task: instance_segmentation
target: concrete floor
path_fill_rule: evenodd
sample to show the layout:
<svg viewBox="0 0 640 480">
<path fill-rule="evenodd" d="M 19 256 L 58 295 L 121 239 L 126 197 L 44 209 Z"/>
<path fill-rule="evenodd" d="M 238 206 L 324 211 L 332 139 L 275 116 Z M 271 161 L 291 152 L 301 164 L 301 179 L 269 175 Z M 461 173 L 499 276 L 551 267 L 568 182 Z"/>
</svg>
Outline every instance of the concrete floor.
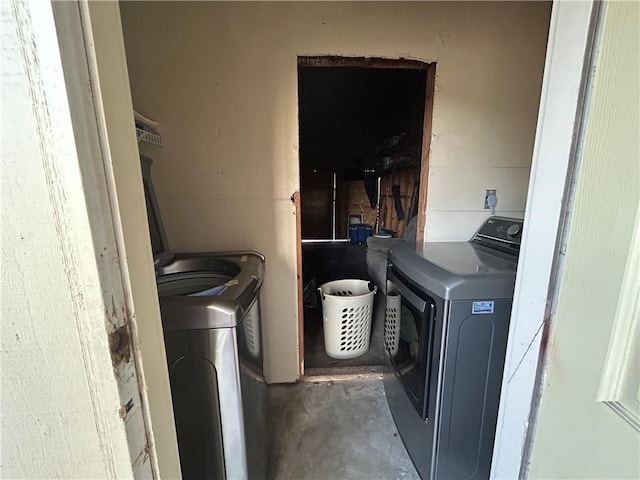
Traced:
<svg viewBox="0 0 640 480">
<path fill-rule="evenodd" d="M 315 479 L 330 480 L 367 479 L 397 479 L 418 480 L 419 478 L 399 436 L 386 401 L 383 385 L 380 379 L 319 382 L 307 381 L 292 385 L 271 385 L 272 405 L 272 419 L 274 428 L 274 455 L 270 477 L 271 480 L 294 480 Z"/>
</svg>

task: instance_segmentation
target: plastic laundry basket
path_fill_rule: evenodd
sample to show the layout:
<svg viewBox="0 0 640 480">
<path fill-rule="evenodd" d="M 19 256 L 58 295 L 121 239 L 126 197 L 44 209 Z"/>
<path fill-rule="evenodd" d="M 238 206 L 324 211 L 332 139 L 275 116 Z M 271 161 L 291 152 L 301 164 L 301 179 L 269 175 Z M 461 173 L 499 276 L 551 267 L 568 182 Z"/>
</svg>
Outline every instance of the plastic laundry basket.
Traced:
<svg viewBox="0 0 640 480">
<path fill-rule="evenodd" d="M 386 349 L 392 357 L 396 356 L 398 352 L 400 336 L 401 304 L 401 297 L 399 293 L 391 284 L 390 282 L 387 282 L 387 291 L 385 312 L 384 335 L 384 343 Z"/>
<path fill-rule="evenodd" d="M 369 348 L 373 302 L 377 287 L 364 280 L 354 280 L 348 279 L 329 282 L 322 285 L 319 289 L 322 301 L 325 350 L 328 356 L 335 359 L 348 359 L 355 358 L 367 352 Z"/>
<path fill-rule="evenodd" d="M 245 315 L 242 323 L 247 349 L 253 358 L 259 358 L 260 354 L 260 311 L 259 302 L 257 299 L 250 308 L 249 313 Z"/>
</svg>

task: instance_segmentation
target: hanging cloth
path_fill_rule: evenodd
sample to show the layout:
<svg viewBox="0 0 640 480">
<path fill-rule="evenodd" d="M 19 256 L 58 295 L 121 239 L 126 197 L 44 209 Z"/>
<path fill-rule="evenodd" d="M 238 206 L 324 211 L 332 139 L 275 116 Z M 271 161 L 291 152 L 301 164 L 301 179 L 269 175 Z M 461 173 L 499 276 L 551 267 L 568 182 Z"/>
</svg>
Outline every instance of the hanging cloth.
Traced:
<svg viewBox="0 0 640 480">
<path fill-rule="evenodd" d="M 377 176 L 369 175 L 364 177 L 364 185 L 366 193 L 370 203 L 370 208 L 375 209 L 377 205 L 378 192 L 377 191 L 378 187 Z"/>
<path fill-rule="evenodd" d="M 394 205 L 397 213 L 397 217 L 399 221 L 404 219 L 404 214 L 402 205 L 401 200 L 400 185 L 392 185 L 392 195 L 394 199 Z"/>
</svg>

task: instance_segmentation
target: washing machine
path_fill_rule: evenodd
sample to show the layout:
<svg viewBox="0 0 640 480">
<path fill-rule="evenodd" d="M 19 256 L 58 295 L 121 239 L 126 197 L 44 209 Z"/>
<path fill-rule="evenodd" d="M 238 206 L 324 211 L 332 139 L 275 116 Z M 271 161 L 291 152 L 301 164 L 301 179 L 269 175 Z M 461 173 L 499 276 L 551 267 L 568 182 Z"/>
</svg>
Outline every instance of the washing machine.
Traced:
<svg viewBox="0 0 640 480">
<path fill-rule="evenodd" d="M 264 255 L 251 251 L 173 254 L 169 249 L 161 219 L 151 177 L 151 158 L 141 157 L 145 198 L 155 267 L 182 475 L 186 479 L 263 479 L 267 477 L 269 453 L 268 393 L 263 374 L 263 347 L 259 297 L 263 285 L 265 262 Z"/>
</svg>

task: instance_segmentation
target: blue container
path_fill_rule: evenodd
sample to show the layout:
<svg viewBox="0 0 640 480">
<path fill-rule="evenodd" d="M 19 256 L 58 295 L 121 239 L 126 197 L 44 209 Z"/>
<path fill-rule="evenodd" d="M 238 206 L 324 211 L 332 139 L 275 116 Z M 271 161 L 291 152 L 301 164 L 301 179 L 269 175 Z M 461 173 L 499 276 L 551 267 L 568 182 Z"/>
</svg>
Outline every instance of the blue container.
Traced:
<svg viewBox="0 0 640 480">
<path fill-rule="evenodd" d="M 364 224 L 364 237 L 362 241 L 364 243 L 366 243 L 367 238 L 371 236 L 372 234 L 372 229 L 371 225 Z"/>
<path fill-rule="evenodd" d="M 352 245 L 362 244 L 366 243 L 366 239 L 372 234 L 372 229 L 370 225 L 364 224 L 353 224 L 349 226 L 349 240 Z"/>
<path fill-rule="evenodd" d="M 360 224 L 353 224 L 349 225 L 349 236 L 350 244 L 354 245 L 358 244 L 358 234 L 359 228 L 358 228 Z"/>
</svg>

